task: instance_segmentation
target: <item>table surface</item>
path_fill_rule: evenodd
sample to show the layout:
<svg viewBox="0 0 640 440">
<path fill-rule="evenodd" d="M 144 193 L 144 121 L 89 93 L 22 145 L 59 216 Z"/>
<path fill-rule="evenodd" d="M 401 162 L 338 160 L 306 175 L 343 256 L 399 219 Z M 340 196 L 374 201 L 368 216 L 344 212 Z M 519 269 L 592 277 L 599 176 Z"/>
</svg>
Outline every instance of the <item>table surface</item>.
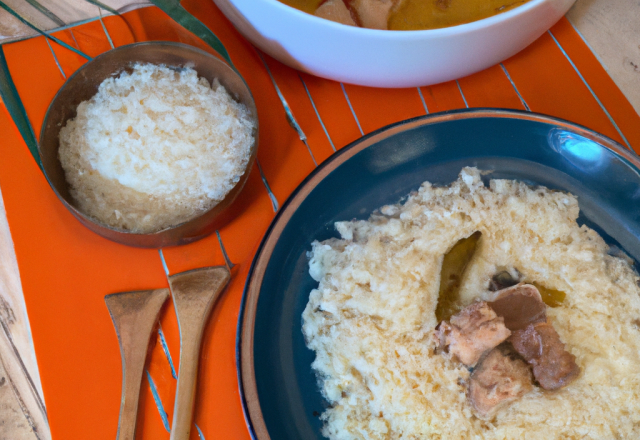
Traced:
<svg viewBox="0 0 640 440">
<path fill-rule="evenodd" d="M 0 164 L 0 246 L 0 317 L 5 332 L 0 332 L 0 376 L 9 380 L 0 379 L 0 438 L 88 438 L 113 438 L 116 432 L 121 378 L 118 343 L 103 301 L 105 293 L 168 286 L 162 259 L 171 274 L 198 267 L 224 263 L 223 248 L 235 264 L 231 286 L 213 312 L 204 340 L 195 421 L 205 438 L 247 438 L 235 377 L 235 329 L 244 281 L 257 244 L 279 206 L 305 177 L 336 150 L 384 125 L 414 116 L 466 107 L 502 107 L 541 112 L 582 124 L 640 152 L 640 71 L 640 36 L 635 15 L 627 12 L 638 8 L 635 1 L 580 0 L 568 15 L 575 27 L 565 18 L 526 50 L 499 65 L 457 81 L 416 89 L 373 89 L 332 82 L 295 71 L 260 53 L 242 39 L 210 1 L 186 0 L 183 4 L 219 35 L 253 91 L 260 116 L 261 135 L 258 165 L 252 170 L 245 190 L 234 206 L 238 216 L 216 234 L 191 245 L 157 251 L 133 249 L 106 241 L 81 227 L 57 201 L 26 149 L 4 106 L 0 106 L 0 125 L 5 159 Z M 65 79 L 85 61 L 60 47 L 51 47 L 40 37 L 4 46 L 9 68 L 37 134 L 48 103 Z M 179 349 L 179 335 L 173 306 L 169 305 L 163 312 L 142 389 L 138 439 L 168 438 Z M 104 25 L 115 46 L 150 39 L 179 40 L 207 49 L 201 42 L 172 23 L 156 8 L 144 8 L 116 17 L 105 17 Z M 92 22 L 55 34 L 93 56 L 111 48 L 101 23 Z M 280 89 L 308 140 L 305 145 L 287 122 L 274 85 Z M 51 431 L 37 403 L 43 392 Z M 33 59 L 41 60 L 34 70 Z"/>
</svg>

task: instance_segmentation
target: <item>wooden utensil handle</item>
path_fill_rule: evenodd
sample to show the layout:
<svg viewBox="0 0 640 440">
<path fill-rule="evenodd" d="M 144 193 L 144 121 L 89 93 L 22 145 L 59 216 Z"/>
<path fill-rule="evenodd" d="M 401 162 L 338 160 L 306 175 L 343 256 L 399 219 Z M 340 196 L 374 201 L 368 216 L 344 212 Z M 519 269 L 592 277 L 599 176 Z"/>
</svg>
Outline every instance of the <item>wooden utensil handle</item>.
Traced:
<svg viewBox="0 0 640 440">
<path fill-rule="evenodd" d="M 169 294 L 169 289 L 159 289 L 142 291 L 118 293 L 106 296 L 105 301 L 113 322 L 119 342 L 122 361 L 123 384 L 117 435 L 117 440 L 134 440 L 135 436 L 139 398 L 140 389 L 149 341 L 160 311 Z"/>
<path fill-rule="evenodd" d="M 195 403 L 199 356 L 202 337 L 208 317 L 217 299 L 228 283 L 230 278 L 230 271 L 225 267 L 209 267 L 194 270 L 170 276 L 169 281 L 180 330 L 181 350 L 178 380 L 170 440 L 188 440 L 191 431 L 193 412 Z"/>
<path fill-rule="evenodd" d="M 123 385 L 120 412 L 118 425 L 117 440 L 134 440 L 135 436 L 140 390 L 145 361 L 146 348 L 141 356 L 136 353 L 134 358 L 126 359 L 123 355 Z"/>
<path fill-rule="evenodd" d="M 181 348 L 179 372 L 174 409 L 174 413 L 170 440 L 188 440 L 190 435 L 193 414 L 195 403 L 197 379 L 199 362 L 199 355 L 202 337 L 202 333 L 193 338 L 189 337 L 183 337 L 184 341 Z"/>
</svg>

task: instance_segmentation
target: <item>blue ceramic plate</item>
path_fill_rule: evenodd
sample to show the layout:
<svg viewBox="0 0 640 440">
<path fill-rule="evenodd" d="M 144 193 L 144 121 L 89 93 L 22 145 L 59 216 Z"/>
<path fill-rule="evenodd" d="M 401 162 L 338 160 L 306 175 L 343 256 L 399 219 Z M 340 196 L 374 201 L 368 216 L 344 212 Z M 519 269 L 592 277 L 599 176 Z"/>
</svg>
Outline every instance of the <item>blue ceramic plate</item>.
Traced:
<svg viewBox="0 0 640 440">
<path fill-rule="evenodd" d="M 308 274 L 307 255 L 312 241 L 338 236 L 332 224 L 337 220 L 366 219 L 373 210 L 385 204 L 395 203 L 426 180 L 443 185 L 454 181 L 462 167 L 471 166 L 494 171 L 486 178 L 507 178 L 567 191 L 577 195 L 582 212 L 579 221 L 595 229 L 611 244 L 623 249 L 636 260 L 640 260 L 640 159 L 608 138 L 571 123 L 536 114 L 512 111 L 482 109 L 439 114 L 410 120 L 387 127 L 364 137 L 340 151 L 315 170 L 292 195 L 276 216 L 259 249 L 249 275 L 240 316 L 237 347 L 239 382 L 247 422 L 252 436 L 259 440 L 322 440 L 320 415 L 326 407 L 311 365 L 315 354 L 306 348 L 301 329 L 301 316 L 311 290 L 317 285 Z"/>
</svg>

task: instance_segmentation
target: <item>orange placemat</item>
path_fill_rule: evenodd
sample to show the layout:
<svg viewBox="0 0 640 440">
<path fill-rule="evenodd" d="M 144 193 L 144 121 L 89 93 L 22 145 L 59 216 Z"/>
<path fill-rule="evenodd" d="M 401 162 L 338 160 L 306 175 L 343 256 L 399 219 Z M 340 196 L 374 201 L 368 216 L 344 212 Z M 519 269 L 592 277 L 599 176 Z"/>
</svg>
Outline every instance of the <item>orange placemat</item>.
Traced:
<svg viewBox="0 0 640 440">
<path fill-rule="evenodd" d="M 412 89 L 375 89 L 337 83 L 300 73 L 258 52 L 235 31 L 210 0 L 186 0 L 183 5 L 212 29 L 221 38 L 253 92 L 259 112 L 261 133 L 258 162 L 234 208 L 238 216 L 214 235 L 190 245 L 158 251 L 135 249 L 112 243 L 84 229 L 57 200 L 28 151 L 4 106 L 0 105 L 1 160 L 0 183 L 17 256 L 53 438 L 58 439 L 113 439 L 116 433 L 122 377 L 118 343 L 102 297 L 114 292 L 167 286 L 162 256 L 170 273 L 224 262 L 223 249 L 235 265 L 231 286 L 214 310 L 204 338 L 193 438 L 222 439 L 248 439 L 238 393 L 235 365 L 235 334 L 243 286 L 255 249 L 279 205 L 315 167 L 348 143 L 387 124 L 414 116 L 464 107 L 495 107 L 524 109 L 560 117 L 592 128 L 640 152 L 640 118 L 565 18 L 524 51 L 501 64 L 458 81 Z M 55 44 L 52 51 L 42 37 L 4 45 L 9 68 L 35 131 L 39 131 L 48 104 L 65 79 L 84 63 L 85 59 Z M 143 381 L 138 439 L 168 439 L 176 383 L 171 366 L 179 367 L 179 333 L 172 304 L 161 313 L 161 328 Z M 178 40 L 208 50 L 203 43 L 183 30 L 156 8 L 151 7 L 103 19 L 114 46 L 145 40 Z M 99 21 L 55 33 L 58 38 L 93 56 L 110 49 L 109 41 Z M 274 85 L 280 87 L 307 139 L 305 144 L 287 122 Z"/>
</svg>

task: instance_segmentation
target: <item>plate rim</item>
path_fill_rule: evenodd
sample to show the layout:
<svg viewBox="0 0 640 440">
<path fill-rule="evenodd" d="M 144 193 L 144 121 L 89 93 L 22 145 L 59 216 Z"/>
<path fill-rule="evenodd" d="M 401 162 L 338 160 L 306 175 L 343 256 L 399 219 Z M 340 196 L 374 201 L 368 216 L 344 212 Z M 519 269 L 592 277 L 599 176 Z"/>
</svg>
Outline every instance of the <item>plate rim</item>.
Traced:
<svg viewBox="0 0 640 440">
<path fill-rule="evenodd" d="M 258 395 L 253 358 L 253 342 L 257 304 L 264 275 L 274 248 L 284 228 L 293 214 L 311 191 L 328 175 L 339 166 L 358 153 L 381 140 L 409 129 L 437 123 L 468 119 L 497 118 L 521 120 L 551 124 L 574 132 L 607 148 L 640 173 L 640 156 L 633 150 L 628 149 L 616 141 L 582 125 L 563 119 L 539 113 L 521 110 L 497 108 L 465 108 L 430 114 L 407 119 L 384 126 L 355 140 L 335 153 L 318 166 L 298 185 L 279 209 L 263 236 L 250 266 L 243 291 L 238 317 L 236 333 L 236 368 L 238 387 L 244 418 L 250 437 L 254 440 L 271 440 L 262 412 Z"/>
</svg>

